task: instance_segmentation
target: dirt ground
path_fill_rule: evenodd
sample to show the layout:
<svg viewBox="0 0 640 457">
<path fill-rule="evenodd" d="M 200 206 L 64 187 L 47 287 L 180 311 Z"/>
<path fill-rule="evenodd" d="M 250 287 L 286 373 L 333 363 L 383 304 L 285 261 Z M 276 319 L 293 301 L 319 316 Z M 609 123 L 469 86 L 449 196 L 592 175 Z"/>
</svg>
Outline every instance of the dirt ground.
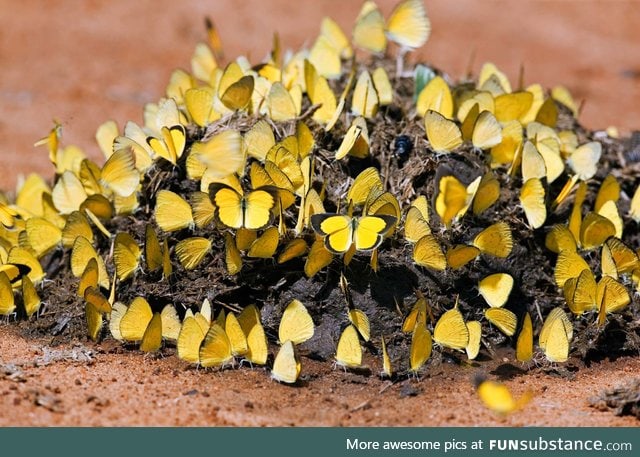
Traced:
<svg viewBox="0 0 640 457">
<path fill-rule="evenodd" d="M 497 425 L 638 426 L 637 420 L 588 407 L 589 397 L 639 376 L 640 358 L 622 357 L 556 372 L 533 369 L 528 375 L 501 357 L 478 362 L 467 369 L 445 363 L 425 372 L 423 380 L 405 380 L 395 384 L 377 379 L 378 361 L 370 358 L 373 376 L 352 374 L 303 356 L 303 385 L 291 388 L 272 382 L 264 369 L 227 370 L 223 373 L 192 369 L 165 350 L 162 357 L 152 357 L 124 349 L 110 339 L 98 345 L 83 340 L 57 345 L 45 338 L 25 339 L 14 326 L 0 325 L 0 425 Z M 116 2 L 68 0 L 43 4 L 34 0 L 16 3 L 0 0 L 0 15 L 12 15 L 0 32 L 0 61 L 4 66 L 0 84 L 0 169 L 11 170 L 0 178 L 0 189 L 13 189 L 18 174 L 32 171 L 52 175 L 45 151 L 32 148 L 33 142 L 47 133 L 54 117 L 63 123 L 65 144 L 78 144 L 94 157 L 100 156 L 92 138 L 96 127 L 106 119 L 141 121 L 142 104 L 160 98 L 172 69 L 187 66 L 194 44 L 203 37 L 203 16 L 210 15 L 218 24 L 227 55 L 247 54 L 256 61 L 268 51 L 272 31 L 277 29 L 285 46 L 296 49 L 314 38 L 321 15 L 330 15 L 348 30 L 361 2 L 310 1 L 306 2 L 262 1 L 233 2 L 161 1 Z M 591 130 L 616 125 L 624 134 L 640 126 L 640 68 L 634 54 L 640 35 L 633 20 L 636 2 L 427 1 L 434 32 L 419 56 L 456 77 L 466 73 L 471 54 L 475 54 L 473 69 L 491 59 L 515 81 L 521 64 L 525 67 L 525 82 L 567 86 L 578 100 L 586 100 L 580 121 Z M 524 410 L 503 418 L 486 411 L 475 395 L 471 379 L 478 370 L 506 382 L 517 395 L 531 390 L 535 398 Z M 380 2 L 384 13 L 391 11 L 394 1 Z"/>
</svg>

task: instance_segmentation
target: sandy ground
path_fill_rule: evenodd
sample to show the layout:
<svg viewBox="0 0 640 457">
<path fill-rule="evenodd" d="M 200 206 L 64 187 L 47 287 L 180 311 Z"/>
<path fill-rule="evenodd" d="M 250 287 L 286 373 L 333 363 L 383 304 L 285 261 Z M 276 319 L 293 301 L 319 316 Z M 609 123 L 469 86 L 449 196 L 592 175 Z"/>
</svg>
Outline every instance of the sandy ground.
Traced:
<svg viewBox="0 0 640 457">
<path fill-rule="evenodd" d="M 333 370 L 330 364 L 303 359 L 305 383 L 295 389 L 274 383 L 263 369 L 228 370 L 222 373 L 189 368 L 173 356 L 150 358 L 107 341 L 98 346 L 86 342 L 50 348 L 47 341 L 24 340 L 13 326 L 0 325 L 0 425 L 501 425 L 638 426 L 639 421 L 588 408 L 587 398 L 636 376 L 640 369 L 640 358 L 623 358 L 591 365 L 563 378 L 538 370 L 524 376 L 499 361 L 483 362 L 467 371 L 445 364 L 428 371 L 421 382 L 410 380 L 395 384 L 369 377 Z M 97 126 L 107 119 L 141 121 L 143 104 L 160 98 L 173 68 L 187 68 L 195 42 L 204 38 L 203 16 L 208 15 L 216 21 L 228 56 L 244 53 L 256 61 L 268 52 L 272 32 L 277 29 L 285 46 L 295 49 L 313 40 L 322 15 L 330 15 L 349 30 L 359 8 L 360 1 L 201 1 L 139 0 L 135 2 L 91 0 L 0 2 L 0 64 L 0 189 L 13 189 L 19 174 L 34 171 L 50 176 L 52 170 L 44 150 L 33 149 L 33 143 L 49 131 L 54 117 L 63 124 L 65 144 L 77 144 L 95 158 L 100 154 L 92 139 Z M 586 100 L 580 119 L 590 129 L 615 125 L 624 133 L 640 126 L 640 66 L 637 57 L 640 30 L 637 26 L 637 3 L 633 1 L 578 1 L 431 0 L 426 3 L 435 30 L 419 57 L 459 78 L 467 72 L 473 54 L 473 70 L 477 71 L 482 61 L 492 60 L 516 82 L 522 64 L 526 83 L 539 82 L 548 87 L 558 84 L 567 86 L 578 100 Z M 524 410 L 504 418 L 485 410 L 475 395 L 470 379 L 478 369 L 504 380 L 518 395 L 530 389 L 536 397 Z M 385 14 L 392 9 L 394 1 L 379 1 Z"/>
<path fill-rule="evenodd" d="M 638 421 L 631 417 L 620 417 L 588 407 L 588 398 L 603 389 L 614 387 L 624 380 L 636 376 L 640 368 L 640 358 L 622 358 L 612 362 L 598 363 L 569 375 L 558 376 L 537 369 L 528 374 L 511 364 L 498 360 L 477 363 L 467 368 L 445 363 L 426 370 L 422 380 L 410 379 L 395 383 L 374 376 L 380 369 L 380 362 L 370 357 L 365 360 L 374 374 L 369 376 L 345 372 L 341 369 L 302 357 L 302 380 L 296 388 L 282 385 L 270 379 L 268 371 L 261 368 L 212 371 L 190 367 L 166 349 L 163 356 L 145 356 L 136 351 L 126 351 L 113 341 L 96 345 L 84 342 L 62 347 L 50 347 L 43 341 L 24 340 L 12 328 L 2 327 L 0 331 L 0 412 L 0 425 L 119 426 L 148 425 L 303 426 L 639 426 Z M 529 390 L 535 397 L 523 410 L 504 417 L 488 411 L 476 396 L 471 379 L 479 370 L 506 383 L 517 398 Z"/>
</svg>

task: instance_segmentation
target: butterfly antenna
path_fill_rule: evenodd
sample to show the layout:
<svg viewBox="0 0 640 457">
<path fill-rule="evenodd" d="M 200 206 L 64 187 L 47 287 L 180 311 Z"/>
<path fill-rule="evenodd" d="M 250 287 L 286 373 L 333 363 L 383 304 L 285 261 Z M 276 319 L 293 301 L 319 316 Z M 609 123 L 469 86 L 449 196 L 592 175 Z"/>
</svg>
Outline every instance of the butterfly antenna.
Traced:
<svg viewBox="0 0 640 457">
<path fill-rule="evenodd" d="M 524 80 L 525 70 L 524 63 L 521 62 L 519 72 L 519 83 L 518 81 L 519 90 L 523 90 L 524 86 Z"/>
<path fill-rule="evenodd" d="M 576 119 L 577 120 L 580 116 L 583 110 L 586 103 L 586 99 L 582 99 L 578 107 L 577 112 L 575 117 Z"/>
<path fill-rule="evenodd" d="M 468 63 L 467 64 L 466 73 L 464 77 L 465 79 L 470 80 L 472 79 L 473 74 L 472 69 L 474 65 L 476 54 L 476 49 L 474 46 L 471 51 L 469 57 Z"/>
</svg>

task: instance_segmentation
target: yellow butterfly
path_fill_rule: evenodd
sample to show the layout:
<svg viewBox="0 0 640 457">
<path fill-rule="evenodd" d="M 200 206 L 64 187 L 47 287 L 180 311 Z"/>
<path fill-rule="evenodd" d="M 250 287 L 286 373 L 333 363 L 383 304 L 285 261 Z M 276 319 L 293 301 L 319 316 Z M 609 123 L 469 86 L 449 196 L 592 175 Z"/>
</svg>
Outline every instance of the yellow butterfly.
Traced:
<svg viewBox="0 0 640 457">
<path fill-rule="evenodd" d="M 49 186 L 42 177 L 34 173 L 30 173 L 17 187 L 15 202 L 15 206 L 23 209 L 36 216 L 43 216 L 43 198 L 46 193 L 50 198 L 51 190 Z M 13 218 L 18 215 L 15 207 L 7 206 L 8 202 L 0 202 L 0 208 L 4 208 L 0 212 L 0 218 L 7 217 L 3 210 L 8 208 L 8 212 L 11 216 L 11 221 L 5 220 L 8 223 L 14 223 Z M 5 225 L 1 223 L 0 225 Z"/>
<path fill-rule="evenodd" d="M 441 247 L 433 234 L 427 234 L 420 239 L 414 246 L 412 258 L 418 265 L 435 270 L 441 271 L 446 269 L 447 261 Z"/>
<path fill-rule="evenodd" d="M 609 276 L 603 276 L 597 285 L 596 292 L 596 302 L 598 305 L 598 325 L 604 325 L 607 314 L 613 313 L 622 310 L 632 301 L 625 287 L 613 278 Z"/>
<path fill-rule="evenodd" d="M 367 70 L 363 70 L 358 78 L 353 94 L 351 105 L 351 112 L 356 116 L 362 116 L 365 118 L 370 119 L 374 117 L 378 110 L 379 104 L 378 94 L 372 82 L 371 76 Z"/>
<path fill-rule="evenodd" d="M 164 253 L 156 233 L 151 224 L 147 224 L 145 230 L 145 259 L 148 271 L 152 272 L 162 268 Z"/>
<path fill-rule="evenodd" d="M 195 191 L 190 196 L 190 201 L 192 208 L 193 219 L 196 227 L 199 228 L 205 228 L 211 224 L 215 217 L 215 207 L 209 196 L 209 194 L 205 192 Z"/>
<path fill-rule="evenodd" d="M 97 310 L 91 302 L 86 302 L 85 309 L 85 315 L 87 326 L 88 331 L 88 335 L 92 341 L 97 341 L 103 325 L 103 320 L 102 313 Z"/>
<path fill-rule="evenodd" d="M 474 246 L 460 244 L 454 246 L 446 252 L 446 260 L 449 267 L 455 270 L 461 268 L 473 260 L 477 258 L 480 254 L 480 249 Z"/>
<path fill-rule="evenodd" d="M 115 302 L 112 306 L 109 321 L 109 330 L 113 338 L 119 341 L 123 341 L 122 335 L 120 329 L 120 324 L 123 317 L 127 313 L 128 307 L 124 303 L 120 302 Z"/>
<path fill-rule="evenodd" d="M 194 162 L 198 162 L 201 170 L 197 172 L 192 168 L 188 172 L 192 179 L 199 179 L 211 181 L 222 179 L 234 173 L 244 169 L 245 159 L 242 143 L 242 137 L 237 130 L 228 129 L 214 135 L 204 141 L 195 142 L 191 147 L 191 152 L 187 164 L 191 164 L 195 167 Z"/>
<path fill-rule="evenodd" d="M 0 271 L 0 315 L 6 316 L 10 315 L 14 312 L 16 308 L 14 295 L 11 283 L 5 272 Z"/>
<path fill-rule="evenodd" d="M 154 315 L 150 305 L 143 297 L 136 297 L 131 303 L 120 320 L 119 327 L 119 336 L 125 341 L 129 341 L 134 342 L 142 340 L 147 329 Z"/>
<path fill-rule="evenodd" d="M 96 258 L 90 258 L 86 265 L 85 269 L 82 274 L 80 281 L 78 285 L 77 294 L 80 297 L 84 297 L 86 291 L 89 287 L 98 288 L 98 282 L 99 276 L 98 263 Z"/>
<path fill-rule="evenodd" d="M 630 204 L 629 213 L 629 217 L 635 221 L 636 223 L 640 223 L 640 185 L 638 185 L 631 200 Z"/>
<path fill-rule="evenodd" d="M 307 277 L 311 278 L 322 269 L 330 264 L 333 258 L 333 254 L 326 248 L 322 239 L 317 239 L 312 245 L 307 256 L 304 268 L 305 273 Z"/>
<path fill-rule="evenodd" d="M 372 78 L 374 87 L 377 94 L 379 106 L 386 106 L 391 104 L 393 100 L 393 89 L 390 82 L 389 77 L 384 67 L 377 67 L 372 74 Z"/>
<path fill-rule="evenodd" d="M 301 101 L 302 94 L 297 84 L 292 91 L 288 91 L 281 82 L 276 82 L 272 84 L 266 99 L 266 108 L 270 118 L 274 121 L 287 121 L 295 118 L 300 115 Z"/>
<path fill-rule="evenodd" d="M 370 324 L 369 320 L 367 316 L 362 310 L 352 308 L 348 310 L 348 318 L 351 323 L 357 330 L 360 335 L 364 341 L 368 342 L 370 338 Z"/>
<path fill-rule="evenodd" d="M 330 213 L 316 214 L 311 217 L 311 224 L 315 232 L 324 237 L 324 242 L 326 249 L 333 253 L 338 254 L 346 253 L 353 245 L 356 250 L 365 251 L 376 249 L 382 242 L 385 235 L 397 221 L 396 217 L 385 215 L 352 217 Z"/>
<path fill-rule="evenodd" d="M 163 231 L 170 232 L 192 227 L 194 225 L 192 209 L 188 202 L 179 195 L 169 190 L 162 189 L 156 194 L 155 219 L 157 224 Z"/>
<path fill-rule="evenodd" d="M 516 169 L 519 163 L 516 163 L 517 157 L 521 152 L 521 147 L 523 143 L 523 131 L 522 124 L 517 121 L 510 121 L 502 125 L 502 141 L 491 149 L 490 153 L 492 166 L 498 166 L 504 164 L 511 164 L 511 168 Z"/>
<path fill-rule="evenodd" d="M 431 315 L 431 311 L 427 303 L 425 298 L 419 294 L 419 298 L 414 304 L 410 312 L 407 316 L 403 322 L 402 329 L 403 333 L 412 333 L 416 325 L 422 324 L 426 326 L 426 322 L 427 312 Z"/>
<path fill-rule="evenodd" d="M 22 280 L 22 294 L 23 306 L 25 313 L 26 317 L 29 318 L 33 315 L 38 313 L 42 302 L 39 296 L 33 283 L 28 276 L 24 276 Z"/>
<path fill-rule="evenodd" d="M 331 42 L 327 37 L 321 34 L 316 40 L 309 52 L 309 60 L 314 66 L 318 72 L 319 75 L 331 79 L 335 79 L 339 77 L 341 73 L 341 59 L 340 52 Z"/>
<path fill-rule="evenodd" d="M 364 205 L 373 188 L 382 188 L 383 186 L 378 170 L 374 167 L 369 167 L 358 174 L 348 191 L 347 196 L 347 201 L 352 202 L 354 206 Z"/>
<path fill-rule="evenodd" d="M 62 214 L 68 214 L 79 209 L 81 204 L 85 201 L 88 195 L 78 177 L 71 171 L 65 171 L 58 179 L 52 191 L 51 196 L 56 209 Z"/>
<path fill-rule="evenodd" d="M 615 204 L 619 200 L 621 191 L 620 186 L 617 180 L 612 174 L 606 176 L 599 188 L 594 205 L 594 211 L 599 212 L 602 206 L 608 201 L 614 201 Z"/>
<path fill-rule="evenodd" d="M 405 48 L 415 49 L 424 45 L 428 39 L 431 31 L 431 25 L 422 0 L 402 0 L 393 10 L 386 24 L 386 35 L 389 40 L 394 42 Z"/>
<path fill-rule="evenodd" d="M 602 145 L 598 142 L 589 142 L 578 147 L 570 156 L 566 161 L 572 170 L 578 177 L 580 179 L 584 181 L 591 179 L 596 173 L 598 169 L 598 162 L 602 153 Z"/>
<path fill-rule="evenodd" d="M 502 415 L 506 415 L 521 409 L 531 401 L 532 397 L 531 393 L 527 392 L 516 400 L 507 386 L 498 382 L 487 380 L 482 380 L 477 386 L 477 394 L 485 406 L 494 412 Z"/>
<path fill-rule="evenodd" d="M 332 19 L 328 17 L 324 17 L 321 23 L 321 35 L 327 39 L 329 43 L 339 54 L 341 58 L 348 59 L 352 58 L 353 52 L 349 40 L 336 22 Z"/>
<path fill-rule="evenodd" d="M 272 194 L 264 190 L 258 189 L 243 195 L 230 187 L 222 185 L 218 186 L 212 185 L 211 191 L 212 199 L 216 207 L 216 212 L 218 220 L 224 225 L 228 227 L 237 229 L 242 227 L 253 230 L 257 230 L 263 228 L 271 222 L 271 211 L 274 207 L 276 202 Z"/>
<path fill-rule="evenodd" d="M 493 114 L 489 111 L 482 111 L 475 122 L 471 139 L 472 143 L 475 148 L 486 150 L 491 148 L 501 143 L 502 139 L 502 127 Z"/>
<path fill-rule="evenodd" d="M 186 110 L 193 122 L 200 127 L 205 127 L 219 119 L 222 115 L 214 109 L 215 91 L 211 87 L 202 87 L 198 88 L 190 87 L 184 92 L 184 101 Z"/>
<path fill-rule="evenodd" d="M 617 278 L 618 275 L 623 275 L 631 273 L 636 269 L 640 267 L 640 259 L 637 253 L 627 246 L 619 238 L 613 237 L 609 237 L 605 242 L 602 247 L 601 263 L 602 263 L 603 274 Z M 612 265 L 606 273 L 605 271 L 605 262 L 610 261 Z"/>
<path fill-rule="evenodd" d="M 125 232 L 121 232 L 116 235 L 114 242 L 113 255 L 116 270 L 116 274 L 119 280 L 122 281 L 130 277 L 138 267 L 141 253 L 141 249 L 131 235 Z"/>
<path fill-rule="evenodd" d="M 606 218 L 612 223 L 615 229 L 615 235 L 618 239 L 622 237 L 624 227 L 624 223 L 620 214 L 617 207 L 617 203 L 613 200 L 609 200 L 604 203 L 596 213 Z"/>
<path fill-rule="evenodd" d="M 507 301 L 514 285 L 514 280 L 512 276 L 507 273 L 497 273 L 485 277 L 479 282 L 478 287 L 480 293 L 492 309 L 493 308 L 501 308 Z"/>
<path fill-rule="evenodd" d="M 84 214 L 78 211 L 74 211 L 68 216 L 63 229 L 62 228 L 61 237 L 62 245 L 66 248 L 71 248 L 78 236 L 82 236 L 91 242 L 93 242 L 94 236 L 91 227 L 87 218 Z"/>
<path fill-rule="evenodd" d="M 277 258 L 277 262 L 280 264 L 301 256 L 308 252 L 309 248 L 305 240 L 301 238 L 295 238 L 287 243 L 282 251 Z"/>
<path fill-rule="evenodd" d="M 410 370 L 416 372 L 421 368 L 431 355 L 432 349 L 432 337 L 430 332 L 422 322 L 418 322 L 413 329 L 410 350 Z"/>
<path fill-rule="evenodd" d="M 533 358 L 533 329 L 530 314 L 527 312 L 524 317 L 521 329 L 516 342 L 516 359 L 520 362 L 527 362 Z"/>
<path fill-rule="evenodd" d="M 426 215 L 417 207 L 411 206 L 408 211 L 405 219 L 404 230 L 405 239 L 410 242 L 415 243 L 423 237 L 432 233 L 428 222 L 429 220 L 428 209 Z"/>
<path fill-rule="evenodd" d="M 209 239 L 201 237 L 192 237 L 181 240 L 177 243 L 175 248 L 175 252 L 181 265 L 187 270 L 195 269 L 203 260 L 206 255 L 210 252 L 212 244 Z"/>
<path fill-rule="evenodd" d="M 268 227 L 259 238 L 252 242 L 247 254 L 248 257 L 259 258 L 271 258 L 275 254 L 279 241 L 279 231 L 277 227 Z"/>
<path fill-rule="evenodd" d="M 482 327 L 480 321 L 470 321 L 466 323 L 469 334 L 469 340 L 467 345 L 465 349 L 469 360 L 475 359 L 479 353 L 482 333 Z"/>
<path fill-rule="evenodd" d="M 14 227 L 15 223 L 14 217 L 15 219 L 19 213 L 4 203 L 0 201 L 0 223 L 5 227 L 10 229 Z"/>
<path fill-rule="evenodd" d="M 527 182 L 529 180 L 534 178 L 541 179 L 547 177 L 547 166 L 544 158 L 534 143 L 530 141 L 525 141 L 522 152 L 522 157 L 521 170 L 523 182 Z"/>
<path fill-rule="evenodd" d="M 488 227 L 479 233 L 473 240 L 473 245 L 479 249 L 484 254 L 488 254 L 496 257 L 505 258 L 510 254 L 513 246 L 513 241 L 511 231 L 508 225 L 504 222 L 498 222 Z"/>
<path fill-rule="evenodd" d="M 571 277 L 566 280 L 563 287 L 564 296 L 568 306 L 572 313 L 576 315 L 580 315 L 589 311 L 596 310 L 598 306 L 597 299 L 597 286 L 594 275 L 589 268 L 583 270 L 577 277 Z"/>
<path fill-rule="evenodd" d="M 162 126 L 160 130 L 160 137 L 150 136 L 146 138 L 146 142 L 155 156 L 166 160 L 175 165 L 183 155 L 186 143 L 186 130 L 184 126 L 180 124 L 169 126 Z"/>
<path fill-rule="evenodd" d="M 583 270 L 590 269 L 587 263 L 577 252 L 569 250 L 561 250 L 556 261 L 556 265 L 554 271 L 554 276 L 558 287 L 563 288 L 567 280 L 571 278 L 577 278 Z"/>
<path fill-rule="evenodd" d="M 381 338 L 381 346 L 383 362 L 383 368 L 380 376 L 385 376 L 389 378 L 393 377 L 393 370 L 390 357 L 387 349 L 384 337 L 383 335 Z"/>
<path fill-rule="evenodd" d="M 310 339 L 314 333 L 314 326 L 313 321 L 305 306 L 299 301 L 294 299 L 286 307 L 281 319 L 278 332 L 279 341 L 282 343 L 289 341 L 295 344 L 300 344 Z"/>
<path fill-rule="evenodd" d="M 49 153 L 49 157 L 52 163 L 56 166 L 56 159 L 59 148 L 60 140 L 62 136 L 62 125 L 58 121 L 54 120 L 54 126 L 51 130 L 49 134 L 36 142 L 34 146 L 46 145 Z"/>
<path fill-rule="evenodd" d="M 431 111 L 441 115 L 444 119 L 448 120 L 453 118 L 453 97 L 449 86 L 442 76 L 434 76 L 424 87 L 421 91 L 416 102 L 416 110 L 419 115 L 426 117 L 427 113 Z M 435 117 L 428 122 L 432 125 L 432 132 L 436 133 L 434 140 L 441 137 L 438 133 L 438 122 L 441 122 L 440 118 Z M 460 141 L 462 144 L 462 139 L 460 129 L 456 130 L 457 126 L 448 124 L 447 129 L 451 131 L 456 136 L 460 136 Z M 427 132 L 427 138 L 430 133 Z"/>
<path fill-rule="evenodd" d="M 362 364 L 362 350 L 356 328 L 354 325 L 348 325 L 342 333 L 339 339 L 335 358 L 337 364 L 349 368 L 359 368 Z"/>
<path fill-rule="evenodd" d="M 266 363 L 268 355 L 268 346 L 265 332 L 261 322 L 260 313 L 257 307 L 253 304 L 244 308 L 242 312 L 238 315 L 238 321 L 246 337 L 248 350 L 244 357 L 248 361 L 253 364 L 263 365 Z"/>
<path fill-rule="evenodd" d="M 347 97 L 351 91 L 355 82 L 356 66 L 352 66 L 348 76 L 347 82 L 338 100 L 336 102 L 334 93 L 326 93 L 327 102 L 328 102 L 330 107 L 334 105 L 330 104 L 335 101 L 337 104 L 333 114 L 329 115 L 330 113 L 323 114 L 323 122 L 326 122 L 324 128 L 326 132 L 331 131 L 336 124 L 345 108 Z"/>
<path fill-rule="evenodd" d="M 437 153 L 448 153 L 459 147 L 463 142 L 461 129 L 454 122 L 436 111 L 428 109 L 424 116 L 426 135 L 432 150 Z"/>
<path fill-rule="evenodd" d="M 547 359 L 552 362 L 565 362 L 568 358 L 570 346 L 570 342 L 573 336 L 573 326 L 564 312 L 561 308 L 554 308 L 546 318 L 539 335 L 539 346 L 544 352 Z"/>
<path fill-rule="evenodd" d="M 376 53 L 382 53 L 386 48 L 386 42 L 384 18 L 374 1 L 365 1 L 356 20 L 352 36 L 354 45 L 365 50 Z"/>
<path fill-rule="evenodd" d="M 535 177 L 526 181 L 521 188 L 519 199 L 525 213 L 525 215 L 530 226 L 535 229 L 541 227 L 547 219 L 547 212 L 545 200 L 545 190 L 540 179 Z"/>
<path fill-rule="evenodd" d="M 359 158 L 366 158 L 369 154 L 369 138 L 367 126 L 365 120 L 361 117 L 355 118 L 345 135 L 338 149 L 335 154 L 335 159 L 339 160 L 349 155 Z"/>
<path fill-rule="evenodd" d="M 265 168 L 271 177 L 279 187 L 287 189 L 293 192 L 298 190 L 304 183 L 304 177 L 300 162 L 298 161 L 297 154 L 292 152 L 280 142 L 270 149 L 265 158 Z M 283 179 L 278 179 L 269 167 L 270 163 L 280 172 L 284 175 Z M 296 150 L 295 145 L 292 145 L 292 149 Z M 294 137 L 286 137 L 292 139 Z"/>
<path fill-rule="evenodd" d="M 467 186 L 458 180 L 454 175 L 448 174 L 450 170 L 446 167 L 439 169 L 436 175 L 436 180 L 438 184 L 438 190 L 435 200 L 435 209 L 445 227 L 450 228 L 452 222 L 454 218 L 462 218 L 466 213 L 470 205 L 474 198 L 482 177 L 478 177 Z"/>
<path fill-rule="evenodd" d="M 264 162 L 267 153 L 276 143 L 274 134 L 267 120 L 261 119 L 253 125 L 253 126 L 244 136 L 244 143 L 246 147 L 248 155 Z"/>
<path fill-rule="evenodd" d="M 102 258 L 91 244 L 85 237 L 78 236 L 75 241 L 72 249 L 70 262 L 72 272 L 75 277 L 80 277 L 84 272 L 90 260 L 94 258 L 97 263 L 98 267 L 98 284 L 103 288 L 108 289 L 110 284 L 109 278 L 104 260 Z"/>
<path fill-rule="evenodd" d="M 517 120 L 522 121 L 523 117 L 529 112 L 534 100 L 534 95 L 528 91 L 518 91 L 499 95 L 494 99 L 495 105 L 494 112 L 497 120 L 502 123 Z"/>
<path fill-rule="evenodd" d="M 563 86 L 559 85 L 552 88 L 551 93 L 552 98 L 565 106 L 570 109 L 574 117 L 578 118 L 577 117 L 579 113 L 578 106 L 571 95 L 567 88 Z"/>
<path fill-rule="evenodd" d="M 473 204 L 472 208 L 474 215 L 479 215 L 494 204 L 500 198 L 500 183 L 493 174 L 490 172 L 482 176 L 476 193 L 473 199 Z"/>
<path fill-rule="evenodd" d="M 511 84 L 505 74 L 498 69 L 494 64 L 490 62 L 486 62 L 482 67 L 479 74 L 477 85 L 478 88 L 482 88 L 484 85 L 494 77 L 501 94 L 502 93 L 508 93 L 512 92 Z"/>
<path fill-rule="evenodd" d="M 194 76 L 202 81 L 209 82 L 214 72 L 218 67 L 215 57 L 210 47 L 204 43 L 198 43 L 191 58 L 191 68 Z"/>
<path fill-rule="evenodd" d="M 200 361 L 199 352 L 201 343 L 203 342 L 209 327 L 208 322 L 205 329 L 194 316 L 187 316 L 183 321 L 177 341 L 177 353 L 179 358 L 190 363 L 199 363 Z"/>
<path fill-rule="evenodd" d="M 136 168 L 135 153 L 129 148 L 116 150 L 107 160 L 100 171 L 100 177 L 99 182 L 103 191 L 109 191 L 119 196 L 124 197 L 128 196 L 135 192 L 140 182 L 141 174 Z"/>
<path fill-rule="evenodd" d="M 246 109 L 250 104 L 255 85 L 255 81 L 253 75 L 243 75 L 243 71 L 237 62 L 231 62 L 225 69 L 219 82 L 218 87 L 218 95 L 223 105 L 228 109 L 233 111 Z"/>
<path fill-rule="evenodd" d="M 84 301 L 91 304 L 96 311 L 103 314 L 109 314 L 112 310 L 112 306 L 108 299 L 105 297 L 97 286 L 90 286 L 85 289 L 83 295 Z"/>
<path fill-rule="evenodd" d="M 163 338 L 173 341 L 177 341 L 179 334 L 181 326 L 181 322 L 174 306 L 170 304 L 166 304 L 163 308 L 160 314 L 162 325 L 161 334 Z"/>
<path fill-rule="evenodd" d="M 204 367 L 223 367 L 228 364 L 233 363 L 233 357 L 231 343 L 224 329 L 216 323 L 213 323 L 209 329 L 199 350 L 199 356 L 200 364 Z"/>
<path fill-rule="evenodd" d="M 322 124 L 327 124 L 332 120 L 337 110 L 337 104 L 336 97 L 325 78 L 318 74 L 312 63 L 305 59 L 304 64 L 304 75 L 307 94 L 313 105 L 322 105 L 313 113 L 313 119 Z"/>
<path fill-rule="evenodd" d="M 178 68 L 172 72 L 166 87 L 165 90 L 165 94 L 168 98 L 172 98 L 180 105 L 186 105 L 190 104 L 186 100 L 188 91 L 192 89 L 196 88 L 197 83 L 194 77 L 185 71 Z M 191 113 L 192 109 L 187 106 L 187 112 L 191 120 L 194 120 Z"/>
<path fill-rule="evenodd" d="M 581 247 L 586 250 L 590 250 L 600 247 L 610 236 L 616 236 L 616 226 L 607 218 L 594 212 L 589 212 L 584 218 L 580 226 L 580 239 Z"/>
<path fill-rule="evenodd" d="M 36 256 L 40 258 L 47 254 L 57 247 L 61 243 L 62 237 L 62 230 L 46 219 L 41 217 L 32 217 L 26 221 L 25 227 L 29 246 L 32 248 Z"/>
<path fill-rule="evenodd" d="M 287 339 L 282 345 L 275 358 L 271 372 L 271 377 L 279 382 L 291 384 L 296 383 L 301 371 L 301 366 L 295 346 L 293 342 Z"/>
<path fill-rule="evenodd" d="M 575 194 L 573 207 L 569 217 L 568 228 L 578 245 L 581 243 L 580 233 L 582 224 L 582 206 L 586 198 L 587 190 L 586 182 L 582 181 L 579 184 Z"/>
<path fill-rule="evenodd" d="M 225 263 L 227 271 L 230 275 L 234 275 L 240 272 L 242 268 L 242 259 L 241 254 L 237 246 L 236 241 L 233 236 L 228 231 L 225 235 Z"/>
<path fill-rule="evenodd" d="M 160 313 L 154 313 L 146 328 L 140 343 L 140 350 L 144 352 L 154 352 L 159 350 L 162 345 L 162 321 Z"/>
<path fill-rule="evenodd" d="M 545 240 L 545 247 L 551 251 L 559 254 L 562 250 L 577 251 L 577 245 L 572 233 L 566 225 L 556 224 L 550 230 Z"/>
<path fill-rule="evenodd" d="M 433 341 L 444 347 L 459 350 L 465 350 L 469 342 L 469 332 L 463 318 L 461 313 L 456 307 L 445 312 L 438 320 L 434 328 Z"/>
<path fill-rule="evenodd" d="M 241 326 L 236 316 L 232 313 L 228 313 L 226 316 L 225 324 L 224 328 L 231 345 L 231 351 L 234 356 L 243 355 L 248 352 L 248 345 L 246 335 Z"/>
<path fill-rule="evenodd" d="M 517 326 L 517 316 L 511 311 L 504 308 L 492 308 L 485 309 L 484 314 L 488 321 L 497 327 L 503 333 L 508 336 L 514 336 Z"/>
</svg>

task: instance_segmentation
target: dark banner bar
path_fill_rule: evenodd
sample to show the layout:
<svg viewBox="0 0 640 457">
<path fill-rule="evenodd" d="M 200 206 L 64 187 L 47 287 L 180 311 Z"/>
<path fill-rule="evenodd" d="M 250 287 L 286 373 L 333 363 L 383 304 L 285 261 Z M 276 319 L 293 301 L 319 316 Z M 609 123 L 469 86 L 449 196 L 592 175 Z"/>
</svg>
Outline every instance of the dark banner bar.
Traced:
<svg viewBox="0 0 640 457">
<path fill-rule="evenodd" d="M 263 457 L 404 456 L 428 455 L 433 456 L 557 456 L 593 456 L 615 452 L 619 457 L 639 455 L 640 449 L 640 428 L 525 428 L 517 429 L 495 428 L 279 428 L 264 429 L 244 428 L 110 428 L 94 429 L 64 428 L 56 429 L 0 428 L 3 455 L 30 456 L 62 455 L 66 457 L 91 456 L 127 457 L 131 456 L 150 457 L 217 456 L 221 455 Z"/>
</svg>

